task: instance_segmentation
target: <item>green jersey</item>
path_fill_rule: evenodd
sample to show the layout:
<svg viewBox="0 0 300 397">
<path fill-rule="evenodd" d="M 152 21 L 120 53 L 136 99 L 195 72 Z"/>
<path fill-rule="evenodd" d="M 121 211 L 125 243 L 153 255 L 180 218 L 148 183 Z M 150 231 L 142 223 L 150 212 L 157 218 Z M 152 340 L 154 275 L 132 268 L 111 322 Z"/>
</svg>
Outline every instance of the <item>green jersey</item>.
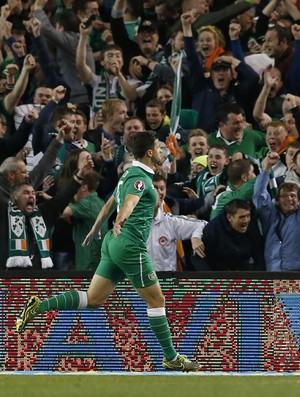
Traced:
<svg viewBox="0 0 300 397">
<path fill-rule="evenodd" d="M 114 197 L 117 204 L 117 212 L 124 205 L 125 199 L 128 194 L 138 195 L 140 199 L 132 213 L 126 221 L 121 232 L 122 236 L 126 237 L 135 242 L 145 244 L 148 238 L 154 214 L 154 210 L 156 202 L 156 192 L 152 181 L 154 173 L 151 168 L 135 160 L 132 167 L 130 168 L 122 175 L 114 192 Z"/>
<path fill-rule="evenodd" d="M 86 247 L 82 247 L 82 243 L 85 237 L 89 232 L 95 221 L 99 212 L 104 205 L 104 201 L 99 198 L 96 192 L 94 192 L 74 203 L 69 205 L 73 212 L 72 218 L 73 220 L 73 239 L 75 243 L 75 270 L 95 270 L 99 263 L 101 255 L 101 247 L 103 239 L 108 230 L 107 222 L 104 223 L 101 229 L 101 239 L 97 240 L 97 239 L 92 240 L 91 244 Z"/>
<path fill-rule="evenodd" d="M 232 156 L 235 152 L 240 152 L 253 158 L 258 159 L 263 158 L 263 155 L 266 148 L 267 147 L 265 139 L 265 135 L 263 132 L 254 130 L 248 130 L 244 129 L 243 132 L 243 138 L 239 141 L 231 142 L 230 144 L 223 139 L 223 138 L 219 136 L 218 132 L 216 132 L 209 134 L 208 141 L 210 147 L 218 143 L 225 143 L 226 147 L 227 147 L 229 152 L 229 156 Z"/>
</svg>

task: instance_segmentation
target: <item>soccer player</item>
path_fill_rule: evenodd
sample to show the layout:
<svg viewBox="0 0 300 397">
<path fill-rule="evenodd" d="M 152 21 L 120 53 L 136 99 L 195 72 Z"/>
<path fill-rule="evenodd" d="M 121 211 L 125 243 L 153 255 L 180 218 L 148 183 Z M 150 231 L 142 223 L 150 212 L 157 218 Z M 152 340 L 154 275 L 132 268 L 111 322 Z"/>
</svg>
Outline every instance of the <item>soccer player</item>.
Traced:
<svg viewBox="0 0 300 397">
<path fill-rule="evenodd" d="M 26 306 L 16 321 L 16 332 L 22 332 L 29 321 L 39 314 L 52 310 L 69 310 L 89 308 L 97 308 L 102 305 L 114 290 L 117 283 L 126 277 L 130 280 L 140 296 L 147 304 L 147 311 L 150 325 L 160 344 L 164 354 L 163 367 L 168 370 L 187 371 L 196 371 L 200 365 L 175 352 L 165 311 L 165 299 L 162 293 L 153 264 L 147 252 L 146 245 L 153 217 L 156 200 L 156 191 L 153 185 L 153 166 L 161 162 L 160 144 L 154 131 L 146 131 L 136 134 L 132 148 L 135 159 L 132 166 L 122 176 L 113 194 L 100 211 L 94 225 L 84 240 L 83 245 L 88 245 L 94 237 L 98 237 L 102 226 L 116 208 L 118 213 L 112 230 L 106 234 L 102 246 L 101 261 L 93 277 L 88 292 L 72 290 L 45 300 L 41 302 L 38 297 L 32 296 L 28 301 Z"/>
</svg>

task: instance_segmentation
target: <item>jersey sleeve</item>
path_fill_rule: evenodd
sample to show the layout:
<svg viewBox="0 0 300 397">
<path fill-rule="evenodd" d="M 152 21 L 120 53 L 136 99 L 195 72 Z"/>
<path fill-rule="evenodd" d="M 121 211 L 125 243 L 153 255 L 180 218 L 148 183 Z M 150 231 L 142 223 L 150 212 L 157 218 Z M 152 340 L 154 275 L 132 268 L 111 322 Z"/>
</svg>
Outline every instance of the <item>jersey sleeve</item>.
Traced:
<svg viewBox="0 0 300 397">
<path fill-rule="evenodd" d="M 128 179 L 127 180 L 124 184 L 124 192 L 127 196 L 127 194 L 131 194 L 141 196 L 149 189 L 149 178 L 144 177 L 140 175 L 136 176 L 134 176 Z"/>
<path fill-rule="evenodd" d="M 127 194 L 132 194 L 137 196 L 142 197 L 149 188 L 150 186 L 149 179 L 141 175 L 134 175 L 130 177 L 125 179 L 120 179 L 113 193 L 113 195 L 118 206 L 122 204 Z"/>
</svg>

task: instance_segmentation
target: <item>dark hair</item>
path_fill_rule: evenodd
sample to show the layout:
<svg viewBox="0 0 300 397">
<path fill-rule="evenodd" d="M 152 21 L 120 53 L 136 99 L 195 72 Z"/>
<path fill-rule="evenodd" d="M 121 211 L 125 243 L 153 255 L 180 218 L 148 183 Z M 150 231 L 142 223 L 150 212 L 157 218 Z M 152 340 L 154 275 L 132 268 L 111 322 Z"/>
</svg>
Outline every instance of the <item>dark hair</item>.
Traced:
<svg viewBox="0 0 300 397">
<path fill-rule="evenodd" d="M 286 41 L 289 45 L 291 41 L 291 35 L 288 29 L 283 27 L 279 25 L 276 25 L 271 27 L 266 31 L 271 31 L 273 30 L 277 32 L 277 35 L 279 43 Z"/>
<path fill-rule="evenodd" d="M 163 175 L 156 173 L 155 173 L 153 177 L 153 182 L 158 182 L 163 181 L 167 186 L 167 180 Z"/>
<path fill-rule="evenodd" d="M 22 182 L 17 183 L 11 186 L 10 191 L 10 197 L 12 198 L 16 193 L 17 192 L 22 188 L 22 186 L 26 185 L 33 186 L 29 178 L 25 178 Z"/>
<path fill-rule="evenodd" d="M 76 115 L 77 115 L 81 116 L 86 124 L 87 124 L 87 117 L 85 113 L 81 110 L 80 109 L 76 109 L 73 113 Z"/>
<path fill-rule="evenodd" d="M 162 90 L 160 89 L 165 89 L 171 92 L 173 96 L 173 94 L 174 90 L 172 85 L 170 84 L 164 84 L 162 85 L 157 88 L 156 94 L 157 96 L 158 91 Z"/>
<path fill-rule="evenodd" d="M 84 12 L 87 10 L 87 4 L 90 2 L 95 0 L 74 0 L 72 6 L 72 10 L 76 16 L 79 11 Z"/>
<path fill-rule="evenodd" d="M 147 102 L 145 107 L 153 107 L 151 108 L 157 107 L 160 111 L 162 114 L 166 112 L 165 104 L 160 100 L 158 99 L 153 99 L 148 102 Z"/>
<path fill-rule="evenodd" d="M 154 148 L 155 141 L 157 140 L 157 136 L 155 131 L 147 130 L 149 131 L 143 131 L 137 134 L 133 137 L 132 151 L 134 155 L 135 158 L 138 159 L 144 157 L 148 150 L 150 150 Z"/>
<path fill-rule="evenodd" d="M 290 143 L 289 144 L 287 147 L 287 149 L 292 148 L 294 148 L 300 150 L 300 142 L 299 140 L 295 140 L 297 141 L 294 141 Z"/>
<path fill-rule="evenodd" d="M 227 171 L 228 181 L 234 185 L 234 184 L 240 182 L 242 174 L 248 174 L 250 170 L 250 168 L 252 164 L 250 160 L 246 159 L 240 159 L 230 163 L 227 168 Z"/>
<path fill-rule="evenodd" d="M 124 127 L 129 121 L 133 120 L 137 120 L 141 123 L 144 128 L 145 128 L 145 123 L 143 119 L 138 116 L 131 116 L 127 118 L 124 123 Z"/>
<path fill-rule="evenodd" d="M 57 184 L 58 188 L 60 188 L 75 175 L 78 170 L 78 162 L 79 156 L 81 152 L 89 152 L 85 149 L 74 149 L 76 150 L 72 150 L 66 159 L 61 170 L 61 173 L 59 174 Z"/>
<path fill-rule="evenodd" d="M 214 148 L 219 150 L 223 151 L 224 154 L 227 159 L 229 156 L 229 152 L 228 147 L 224 144 L 226 143 L 219 142 L 218 143 L 214 143 L 216 144 L 210 146 L 208 150 L 208 155 L 210 151 L 210 150 Z"/>
<path fill-rule="evenodd" d="M 115 44 L 107 44 L 100 52 L 100 62 L 104 60 L 105 53 L 106 53 L 113 50 L 120 51 L 123 57 L 123 51 L 121 47 Z"/>
<path fill-rule="evenodd" d="M 56 14 L 54 20 L 55 18 L 55 23 L 57 23 L 63 27 L 65 32 L 72 32 L 79 33 L 79 28 L 80 22 L 79 18 L 75 15 L 71 13 L 63 13 L 61 14 Z"/>
<path fill-rule="evenodd" d="M 99 173 L 95 171 L 91 171 L 83 177 L 82 184 L 83 185 L 87 185 L 90 192 L 95 192 L 98 187 L 100 179 L 100 175 Z"/>
<path fill-rule="evenodd" d="M 251 211 L 251 206 L 249 202 L 241 199 L 237 199 L 230 201 L 225 207 L 225 212 L 228 214 L 232 215 L 236 214 L 239 209 L 242 209 Z"/>
<path fill-rule="evenodd" d="M 56 107 L 50 119 L 50 124 L 54 127 L 55 127 L 58 120 L 62 119 L 67 115 L 73 115 L 74 113 L 74 111 L 70 109 L 65 105 L 60 105 Z"/>
<path fill-rule="evenodd" d="M 216 114 L 216 118 L 219 124 L 221 122 L 225 123 L 228 119 L 228 115 L 231 113 L 236 114 L 234 115 L 244 114 L 244 110 L 238 105 L 234 103 L 235 104 L 227 103 L 223 103 L 218 109 Z"/>
</svg>

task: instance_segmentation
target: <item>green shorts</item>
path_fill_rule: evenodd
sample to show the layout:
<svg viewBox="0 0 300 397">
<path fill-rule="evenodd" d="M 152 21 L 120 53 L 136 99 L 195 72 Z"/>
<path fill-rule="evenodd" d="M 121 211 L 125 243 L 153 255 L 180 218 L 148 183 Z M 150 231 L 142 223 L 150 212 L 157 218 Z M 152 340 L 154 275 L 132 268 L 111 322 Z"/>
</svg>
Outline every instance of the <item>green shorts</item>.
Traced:
<svg viewBox="0 0 300 397">
<path fill-rule="evenodd" d="M 100 263 L 95 272 L 95 274 L 108 278 L 116 284 L 127 277 L 131 282 L 135 288 L 149 287 L 157 283 L 158 281 L 154 266 L 145 247 L 141 247 L 139 246 L 129 239 L 121 235 L 117 238 L 114 237 L 112 229 L 111 231 L 107 233 L 102 243 L 101 258 Z"/>
</svg>

